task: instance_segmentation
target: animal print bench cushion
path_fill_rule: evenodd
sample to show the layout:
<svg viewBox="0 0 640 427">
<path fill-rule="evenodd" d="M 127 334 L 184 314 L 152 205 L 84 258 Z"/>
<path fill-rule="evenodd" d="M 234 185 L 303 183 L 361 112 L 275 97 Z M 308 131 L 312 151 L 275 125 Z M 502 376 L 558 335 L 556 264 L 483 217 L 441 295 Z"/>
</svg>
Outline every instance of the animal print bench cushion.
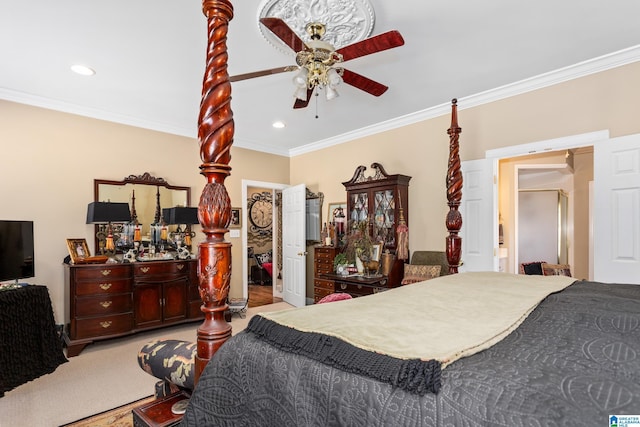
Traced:
<svg viewBox="0 0 640 427">
<path fill-rule="evenodd" d="M 180 389 L 193 390 L 194 386 L 194 361 L 197 350 L 197 346 L 195 342 L 189 342 L 185 341 L 164 339 L 150 342 L 143 346 L 138 355 L 138 362 L 140 367 L 149 374 L 162 380 L 156 386 L 156 397 L 160 397 L 177 391 Z"/>
</svg>

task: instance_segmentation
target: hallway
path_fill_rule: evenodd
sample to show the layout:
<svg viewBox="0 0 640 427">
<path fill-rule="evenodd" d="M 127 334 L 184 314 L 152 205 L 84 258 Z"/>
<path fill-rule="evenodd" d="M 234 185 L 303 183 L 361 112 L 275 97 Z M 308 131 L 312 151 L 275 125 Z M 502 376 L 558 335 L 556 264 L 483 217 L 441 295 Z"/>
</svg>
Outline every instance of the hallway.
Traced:
<svg viewBox="0 0 640 427">
<path fill-rule="evenodd" d="M 282 298 L 273 297 L 273 290 L 272 286 L 268 286 L 249 284 L 248 287 L 249 292 L 248 307 L 255 307 L 264 305 L 271 304 L 283 301 Z"/>
</svg>

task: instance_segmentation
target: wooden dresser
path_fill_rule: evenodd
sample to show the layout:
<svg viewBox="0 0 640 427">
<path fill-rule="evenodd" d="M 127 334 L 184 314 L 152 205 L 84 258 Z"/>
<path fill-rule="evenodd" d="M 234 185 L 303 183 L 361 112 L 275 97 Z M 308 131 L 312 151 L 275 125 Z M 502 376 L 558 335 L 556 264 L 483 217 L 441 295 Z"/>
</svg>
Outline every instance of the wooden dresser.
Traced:
<svg viewBox="0 0 640 427">
<path fill-rule="evenodd" d="M 333 261 L 338 251 L 337 247 L 327 246 L 314 246 L 314 303 L 316 303 L 325 296 L 334 292 L 334 281 L 320 277 L 325 274 L 329 274 L 333 272 Z"/>
<path fill-rule="evenodd" d="M 197 260 L 172 260 L 114 264 L 65 265 L 65 290 L 67 303 L 65 309 L 65 330 L 64 337 L 67 348 L 67 357 L 77 356 L 86 346 L 94 341 L 132 334 L 142 330 L 159 328 L 167 325 L 202 319 L 203 315 L 200 309 L 201 301 L 198 293 L 197 268 Z"/>
</svg>

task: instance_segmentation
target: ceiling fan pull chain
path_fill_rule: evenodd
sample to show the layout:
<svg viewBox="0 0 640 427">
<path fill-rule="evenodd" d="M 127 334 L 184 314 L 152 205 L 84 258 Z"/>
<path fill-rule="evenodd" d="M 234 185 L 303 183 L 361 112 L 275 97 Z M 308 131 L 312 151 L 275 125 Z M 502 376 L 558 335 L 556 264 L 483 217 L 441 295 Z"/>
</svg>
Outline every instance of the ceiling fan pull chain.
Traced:
<svg viewBox="0 0 640 427">
<path fill-rule="evenodd" d="M 317 119 L 319 118 L 318 111 L 318 105 L 319 89 L 316 85 L 314 96 L 315 96 L 315 107 L 316 111 L 315 118 Z"/>
</svg>

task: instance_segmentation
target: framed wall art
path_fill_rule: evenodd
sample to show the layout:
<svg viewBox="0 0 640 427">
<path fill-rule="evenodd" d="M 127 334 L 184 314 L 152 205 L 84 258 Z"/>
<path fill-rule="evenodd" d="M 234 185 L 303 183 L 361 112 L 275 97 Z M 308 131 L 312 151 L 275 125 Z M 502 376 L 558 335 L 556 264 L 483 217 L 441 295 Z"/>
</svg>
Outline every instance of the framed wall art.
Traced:
<svg viewBox="0 0 640 427">
<path fill-rule="evenodd" d="M 236 208 L 232 207 L 231 210 L 231 221 L 229 227 L 230 229 L 234 229 L 241 228 L 242 219 L 241 214 L 241 208 Z"/>
</svg>

